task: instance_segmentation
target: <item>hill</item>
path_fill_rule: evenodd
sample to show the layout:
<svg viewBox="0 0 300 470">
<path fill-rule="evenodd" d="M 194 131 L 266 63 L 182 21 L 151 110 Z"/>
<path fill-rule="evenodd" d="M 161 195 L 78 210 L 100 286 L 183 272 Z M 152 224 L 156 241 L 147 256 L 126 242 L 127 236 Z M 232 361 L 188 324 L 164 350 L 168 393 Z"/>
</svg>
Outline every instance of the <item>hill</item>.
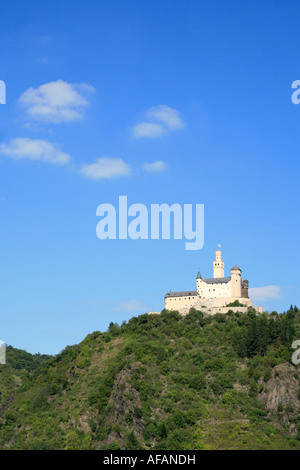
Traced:
<svg viewBox="0 0 300 470">
<path fill-rule="evenodd" d="M 300 338 L 300 311 L 292 306 L 287 312 L 257 315 L 250 309 L 247 314 L 236 313 L 218 314 L 211 317 L 193 309 L 184 318 L 176 312 L 163 311 L 160 315 L 142 315 L 120 325 L 111 323 L 106 333 L 95 332 L 87 336 L 80 344 L 66 347 L 63 352 L 49 359 L 31 372 L 14 393 L 13 398 L 3 403 L 0 412 L 0 449 L 7 449 L 202 449 L 300 449 L 299 386 L 299 368 L 291 363 L 292 341 Z"/>
<path fill-rule="evenodd" d="M 23 350 L 17 349 L 7 345 L 6 350 L 6 364 L 0 366 L 0 408 L 7 404 L 8 400 L 11 400 L 17 390 L 36 368 L 52 357 L 48 355 L 35 354 L 33 355 Z"/>
</svg>

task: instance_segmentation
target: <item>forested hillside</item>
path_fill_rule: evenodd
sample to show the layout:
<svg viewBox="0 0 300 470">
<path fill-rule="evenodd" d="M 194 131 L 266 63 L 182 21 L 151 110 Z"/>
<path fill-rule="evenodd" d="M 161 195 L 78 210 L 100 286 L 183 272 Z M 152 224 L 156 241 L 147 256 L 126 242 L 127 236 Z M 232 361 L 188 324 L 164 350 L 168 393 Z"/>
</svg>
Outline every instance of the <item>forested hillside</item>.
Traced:
<svg viewBox="0 0 300 470">
<path fill-rule="evenodd" d="M 0 420 L 0 449 L 230 449 L 300 449 L 299 384 L 300 379 L 299 368 L 291 362 L 293 340 L 300 339 L 300 313 L 296 307 L 291 307 L 287 312 L 257 315 L 251 310 L 246 314 L 231 312 L 209 316 L 192 309 L 185 318 L 174 312 L 164 311 L 159 315 L 140 315 L 121 325 L 111 323 L 106 333 L 95 332 L 87 336 L 80 344 L 68 347 L 61 353 L 43 363 L 26 377 L 9 401 L 1 401 Z M 11 394 L 6 390 L 3 396 L 7 397 Z"/>
<path fill-rule="evenodd" d="M 30 376 L 30 373 L 46 361 L 52 357 L 48 355 L 35 354 L 33 355 L 23 350 L 17 349 L 7 345 L 6 352 L 6 365 L 0 365 L 0 409 L 6 403 L 9 398 L 11 399 L 14 393 L 25 380 Z"/>
</svg>

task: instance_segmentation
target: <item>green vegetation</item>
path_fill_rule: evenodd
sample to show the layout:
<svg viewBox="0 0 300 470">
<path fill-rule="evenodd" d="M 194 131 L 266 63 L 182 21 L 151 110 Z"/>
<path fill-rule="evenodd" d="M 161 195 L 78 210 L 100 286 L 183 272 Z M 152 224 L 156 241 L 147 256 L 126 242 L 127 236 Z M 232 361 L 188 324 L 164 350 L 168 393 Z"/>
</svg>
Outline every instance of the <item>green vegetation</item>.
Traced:
<svg viewBox="0 0 300 470">
<path fill-rule="evenodd" d="M 245 305 L 241 303 L 240 304 L 239 300 L 234 300 L 236 301 L 227 304 L 227 307 L 242 307 Z"/>
<path fill-rule="evenodd" d="M 52 356 L 37 354 L 33 355 L 23 350 L 17 349 L 7 345 L 6 352 L 6 360 L 7 364 L 3 365 L 0 365 L 0 409 L 14 393 L 28 376 L 33 371 L 46 361 L 50 359 Z"/>
<path fill-rule="evenodd" d="M 265 407 L 261 398 L 278 372 L 278 364 L 288 364 L 292 369 L 292 379 L 299 389 L 299 370 L 290 363 L 292 353 L 291 346 L 293 340 L 300 338 L 300 313 L 296 307 L 292 307 L 283 314 L 257 314 L 249 308 L 247 314 L 229 312 L 212 316 L 193 309 L 184 318 L 177 312 L 162 311 L 160 315 L 141 315 L 119 325 L 111 323 L 105 333 L 95 332 L 89 335 L 78 345 L 66 347 L 60 354 L 45 361 L 37 357 L 23 362 L 22 381 L 11 400 L 8 381 L 0 406 L 0 448 L 5 449 L 207 449 L 300 449 L 300 421 L 298 409 L 280 402 L 277 409 L 271 412 Z M 19 370 L 10 365 L 11 375 Z"/>
</svg>

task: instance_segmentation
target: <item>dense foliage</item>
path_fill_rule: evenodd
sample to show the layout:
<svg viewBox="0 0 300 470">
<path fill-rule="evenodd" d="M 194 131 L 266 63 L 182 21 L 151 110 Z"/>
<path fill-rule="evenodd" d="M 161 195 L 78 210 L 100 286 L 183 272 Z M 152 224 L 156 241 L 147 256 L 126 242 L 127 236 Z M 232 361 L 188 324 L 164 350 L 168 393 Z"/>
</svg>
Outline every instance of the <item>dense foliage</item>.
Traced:
<svg viewBox="0 0 300 470">
<path fill-rule="evenodd" d="M 0 365 L 0 407 L 6 403 L 6 402 L 18 388 L 26 378 L 28 378 L 31 372 L 37 368 L 44 362 L 52 357 L 48 355 L 35 354 L 33 355 L 23 350 L 17 349 L 7 345 L 6 350 L 6 365 Z"/>
<path fill-rule="evenodd" d="M 300 313 L 296 307 L 291 307 L 287 312 L 257 315 L 250 308 L 247 314 L 232 312 L 208 316 L 193 309 L 184 318 L 177 312 L 164 311 L 159 315 L 141 315 L 119 325 L 111 323 L 106 333 L 95 332 L 87 336 L 80 344 L 68 347 L 60 354 L 43 363 L 31 373 L 19 388 L 13 400 L 0 409 L 0 448 L 29 449 L 152 449 L 279 449 L 300 448 L 300 421 L 297 410 L 280 407 L 275 414 L 269 413 L 259 398 L 278 365 L 291 362 L 293 340 L 300 338 Z M 298 433 L 289 433 L 290 422 L 298 428 Z M 294 379 L 299 383 L 298 368 L 294 366 Z"/>
</svg>

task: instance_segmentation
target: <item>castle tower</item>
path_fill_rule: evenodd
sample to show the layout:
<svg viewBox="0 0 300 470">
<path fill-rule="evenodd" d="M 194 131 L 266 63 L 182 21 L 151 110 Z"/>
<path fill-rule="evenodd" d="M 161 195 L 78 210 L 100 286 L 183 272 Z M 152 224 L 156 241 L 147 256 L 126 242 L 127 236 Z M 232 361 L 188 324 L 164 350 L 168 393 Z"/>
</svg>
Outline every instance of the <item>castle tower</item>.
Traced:
<svg viewBox="0 0 300 470">
<path fill-rule="evenodd" d="M 200 272 L 199 270 L 196 280 L 196 288 L 199 295 L 200 295 L 200 289 L 202 282 L 202 277 L 200 273 Z"/>
<path fill-rule="evenodd" d="M 231 297 L 237 298 L 241 298 L 242 294 L 242 287 L 241 270 L 236 264 L 231 270 Z"/>
<path fill-rule="evenodd" d="M 249 298 L 248 289 L 249 291 L 249 282 L 248 280 L 244 280 L 243 282 L 242 280 L 241 291 L 241 297 L 244 298 Z"/>
<path fill-rule="evenodd" d="M 216 257 L 216 259 L 213 263 L 214 278 L 223 278 L 224 276 L 224 263 L 221 258 L 221 250 L 217 250 L 215 253 Z"/>
</svg>

